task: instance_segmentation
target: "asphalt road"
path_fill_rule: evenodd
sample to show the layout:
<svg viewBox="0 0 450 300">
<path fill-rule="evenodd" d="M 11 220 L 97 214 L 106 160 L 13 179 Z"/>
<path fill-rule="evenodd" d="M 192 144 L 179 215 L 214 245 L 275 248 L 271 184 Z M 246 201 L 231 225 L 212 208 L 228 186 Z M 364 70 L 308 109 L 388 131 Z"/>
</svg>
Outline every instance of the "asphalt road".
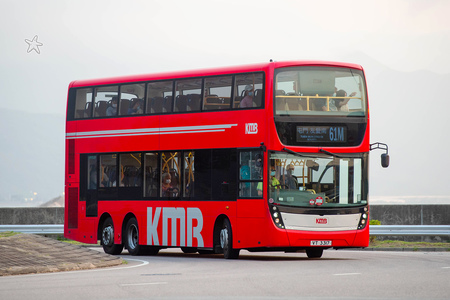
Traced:
<svg viewBox="0 0 450 300">
<path fill-rule="evenodd" d="M 242 251 L 239 260 L 225 260 L 222 255 L 183 254 L 179 249 L 161 251 L 157 256 L 132 257 L 126 254 L 122 256 L 129 264 L 106 269 L 0 277 L 0 299 L 66 299 L 253 299 L 450 299 L 450 252 L 399 252 L 327 250 L 321 259 L 308 259 L 304 253 L 260 253 L 256 254 Z"/>
</svg>

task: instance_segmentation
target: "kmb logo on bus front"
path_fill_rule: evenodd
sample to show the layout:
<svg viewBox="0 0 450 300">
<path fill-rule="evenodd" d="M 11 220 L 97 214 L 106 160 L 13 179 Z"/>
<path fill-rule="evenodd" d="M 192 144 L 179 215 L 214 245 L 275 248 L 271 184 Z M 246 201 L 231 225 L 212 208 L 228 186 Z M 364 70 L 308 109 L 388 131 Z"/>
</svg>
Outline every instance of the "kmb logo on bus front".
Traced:
<svg viewBox="0 0 450 300">
<path fill-rule="evenodd" d="M 246 123 L 245 126 L 245 134 L 257 134 L 258 132 L 258 123 Z"/>
<path fill-rule="evenodd" d="M 328 219 L 326 218 L 316 218 L 316 224 L 326 224 L 328 223 Z"/>
</svg>

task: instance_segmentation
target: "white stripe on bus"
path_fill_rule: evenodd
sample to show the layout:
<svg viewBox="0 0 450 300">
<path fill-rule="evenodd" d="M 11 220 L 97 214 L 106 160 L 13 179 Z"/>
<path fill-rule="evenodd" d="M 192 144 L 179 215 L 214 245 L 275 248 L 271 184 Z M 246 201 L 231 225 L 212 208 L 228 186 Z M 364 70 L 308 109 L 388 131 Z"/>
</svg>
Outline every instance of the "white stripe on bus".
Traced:
<svg viewBox="0 0 450 300">
<path fill-rule="evenodd" d="M 68 133 L 66 135 L 67 139 L 94 138 L 101 137 L 110 137 L 129 136 L 150 135 L 154 135 L 158 134 L 162 135 L 169 134 L 195 133 L 216 132 L 221 132 L 238 125 L 236 124 L 226 124 L 222 125 L 193 126 L 181 127 L 154 128 L 128 129 L 130 130 L 117 130 L 95 131 Z"/>
</svg>

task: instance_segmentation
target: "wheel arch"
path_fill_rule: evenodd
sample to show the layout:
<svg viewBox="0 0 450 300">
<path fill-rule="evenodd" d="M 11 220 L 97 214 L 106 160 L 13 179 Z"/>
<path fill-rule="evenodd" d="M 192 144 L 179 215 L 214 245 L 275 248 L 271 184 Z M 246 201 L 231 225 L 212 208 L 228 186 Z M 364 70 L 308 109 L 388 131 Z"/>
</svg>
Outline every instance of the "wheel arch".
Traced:
<svg viewBox="0 0 450 300">
<path fill-rule="evenodd" d="M 138 228 L 140 232 L 140 226 L 139 221 L 135 215 L 134 213 L 130 212 L 125 215 L 125 216 L 122 223 L 121 233 L 122 241 L 125 237 L 124 236 L 125 231 L 126 233 L 126 228 L 127 224 L 130 219 L 135 218 L 137 223 L 138 223 Z"/>
<path fill-rule="evenodd" d="M 108 213 L 103 213 L 99 219 L 97 229 L 97 241 L 101 241 L 102 231 L 103 223 L 104 223 L 106 219 L 111 218 L 113 221 L 113 225 L 114 223 L 114 221 L 111 215 Z M 115 225 L 114 228 L 116 228 Z"/>
<path fill-rule="evenodd" d="M 218 216 L 217 217 L 214 224 L 213 235 L 213 250 L 217 253 L 222 253 L 222 250 L 220 246 L 220 231 L 221 231 L 224 220 L 227 219 L 231 222 L 230 218 L 226 215 L 224 214 L 222 214 Z"/>
</svg>

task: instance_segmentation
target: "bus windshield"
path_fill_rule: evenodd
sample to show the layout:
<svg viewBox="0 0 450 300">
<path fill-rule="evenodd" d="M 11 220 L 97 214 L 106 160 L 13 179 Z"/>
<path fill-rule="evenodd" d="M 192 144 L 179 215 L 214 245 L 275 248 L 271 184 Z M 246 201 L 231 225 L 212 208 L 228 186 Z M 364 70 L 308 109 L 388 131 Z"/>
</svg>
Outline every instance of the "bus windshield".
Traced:
<svg viewBox="0 0 450 300">
<path fill-rule="evenodd" d="M 367 153 L 363 154 L 340 156 L 339 157 L 323 154 L 300 154 L 296 155 L 283 152 L 272 152 L 270 156 L 270 172 L 268 185 L 269 189 L 269 202 L 278 205 L 311 208 L 330 208 L 358 206 L 367 204 L 368 184 L 368 157 Z"/>
<path fill-rule="evenodd" d="M 294 68 L 282 68 L 277 70 L 275 74 L 274 107 L 275 115 L 312 115 L 335 116 L 365 116 L 367 110 L 365 84 L 362 71 L 354 69 L 346 68 L 314 67 L 296 67 Z"/>
</svg>

